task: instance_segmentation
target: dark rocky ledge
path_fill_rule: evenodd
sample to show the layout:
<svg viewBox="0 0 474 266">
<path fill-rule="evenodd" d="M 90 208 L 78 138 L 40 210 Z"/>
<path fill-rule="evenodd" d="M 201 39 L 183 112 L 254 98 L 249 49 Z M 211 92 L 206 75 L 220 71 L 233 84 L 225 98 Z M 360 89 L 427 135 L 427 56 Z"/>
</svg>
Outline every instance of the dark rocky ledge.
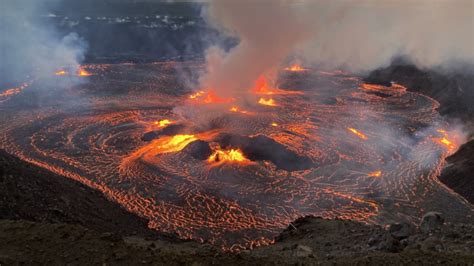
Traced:
<svg viewBox="0 0 474 266">
<path fill-rule="evenodd" d="M 442 182 L 472 203 L 474 205 L 474 140 L 471 140 L 460 147 L 457 152 L 446 159 L 447 165 L 443 170 L 439 178 L 441 182 Z"/>
<path fill-rule="evenodd" d="M 47 170 L 25 162 L 14 156 L 9 155 L 4 150 L 0 150 L 0 219 L 23 220 L 52 223 L 60 223 L 77 224 L 89 229 L 104 232 L 111 232 L 123 235 L 140 235 L 145 237 L 173 239 L 162 235 L 147 228 L 148 220 L 128 212 L 118 204 L 107 199 L 102 192 L 65 177 L 53 173 Z"/>
</svg>

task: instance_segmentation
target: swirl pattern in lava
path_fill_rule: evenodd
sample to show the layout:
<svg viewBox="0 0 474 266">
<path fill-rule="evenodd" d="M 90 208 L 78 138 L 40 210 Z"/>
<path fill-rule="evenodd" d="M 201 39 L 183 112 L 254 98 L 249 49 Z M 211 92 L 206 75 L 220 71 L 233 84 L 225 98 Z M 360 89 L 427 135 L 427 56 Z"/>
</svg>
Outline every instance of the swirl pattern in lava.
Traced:
<svg viewBox="0 0 474 266">
<path fill-rule="evenodd" d="M 201 67 L 193 62 L 143 64 L 89 65 L 89 82 L 40 97 L 53 88 L 41 84 L 40 79 L 1 104 L 1 147 L 29 161 L 99 189 L 131 211 L 148 218 L 150 227 L 163 231 L 178 233 L 181 237 L 209 242 L 227 249 L 236 250 L 271 243 L 274 236 L 297 217 L 309 215 L 356 220 L 371 223 L 383 223 L 395 221 L 416 221 L 425 211 L 440 210 L 453 220 L 472 219 L 472 206 L 438 182 L 436 178 L 446 156 L 453 151 L 456 140 L 445 127 L 436 110 L 438 103 L 428 97 L 410 92 L 398 85 L 387 87 L 364 84 L 357 78 L 338 72 L 319 72 L 315 70 L 282 73 L 277 93 L 255 94 L 238 103 L 229 101 L 198 103 L 193 100 L 202 96 L 185 91 L 180 84 L 177 69 Z M 224 143 L 221 139 L 231 135 L 241 140 Z M 198 148 L 198 156 L 192 154 L 189 148 L 192 144 Z M 34 105 L 23 104 L 32 101 L 41 102 Z"/>
</svg>

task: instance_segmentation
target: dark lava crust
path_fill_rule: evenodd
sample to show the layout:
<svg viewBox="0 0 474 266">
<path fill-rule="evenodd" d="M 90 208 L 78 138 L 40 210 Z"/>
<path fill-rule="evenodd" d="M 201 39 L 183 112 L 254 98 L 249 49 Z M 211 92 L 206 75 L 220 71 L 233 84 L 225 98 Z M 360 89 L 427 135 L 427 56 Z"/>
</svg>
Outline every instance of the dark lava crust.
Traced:
<svg viewBox="0 0 474 266">
<path fill-rule="evenodd" d="M 365 79 L 366 82 L 390 86 L 392 81 L 400 84 L 408 88 L 408 90 L 424 94 L 433 98 L 440 103 L 439 113 L 451 119 L 462 121 L 468 132 L 468 137 L 472 139 L 474 135 L 474 66 L 468 66 L 462 70 L 458 70 L 448 73 L 445 71 L 421 70 L 413 65 L 402 62 L 395 62 L 391 66 L 373 71 Z M 469 202 L 474 204 L 474 141 L 472 140 L 460 147 L 458 151 L 447 159 L 448 164 L 439 177 L 440 181 L 468 200 Z"/>
</svg>

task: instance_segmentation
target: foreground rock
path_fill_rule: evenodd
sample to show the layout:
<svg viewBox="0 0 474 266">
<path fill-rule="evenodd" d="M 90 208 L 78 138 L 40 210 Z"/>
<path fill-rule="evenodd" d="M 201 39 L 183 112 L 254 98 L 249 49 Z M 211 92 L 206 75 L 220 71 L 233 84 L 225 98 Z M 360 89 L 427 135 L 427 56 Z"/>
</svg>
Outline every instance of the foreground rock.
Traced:
<svg viewBox="0 0 474 266">
<path fill-rule="evenodd" d="M 437 212 L 429 212 L 423 216 L 421 221 L 420 224 L 420 228 L 421 232 L 425 233 L 429 233 L 436 230 L 441 228 L 444 223 L 444 218 L 442 214 Z"/>
<path fill-rule="evenodd" d="M 398 240 L 401 240 L 406 238 L 414 234 L 415 230 L 415 229 L 411 224 L 405 223 L 397 223 L 389 225 L 389 229 L 390 235 L 394 238 Z"/>
<path fill-rule="evenodd" d="M 466 261 L 474 260 L 474 239 L 466 239 L 462 237 L 474 234 L 474 224 L 456 224 L 446 223 L 430 234 L 425 234 L 417 230 L 413 224 L 391 224 L 386 230 L 383 226 L 368 225 L 346 220 L 326 220 L 321 218 L 308 216 L 297 220 L 279 235 L 274 245 L 253 250 L 251 254 L 262 256 L 266 254 L 273 253 L 295 258 L 295 246 L 300 245 L 306 247 L 313 252 L 307 257 L 322 263 L 348 263 L 342 259 L 352 258 L 349 263 L 378 264 L 417 264 L 422 265 L 427 264 L 458 263 L 462 264 Z M 294 259 L 290 263 L 296 263 L 299 261 Z"/>
<path fill-rule="evenodd" d="M 316 217 L 308 217 L 297 219 L 276 238 L 276 244 L 238 253 L 226 253 L 209 245 L 178 241 L 174 238 L 161 236 L 147 228 L 145 220 L 127 212 L 117 204 L 110 202 L 99 192 L 81 184 L 32 165 L 0 151 L 0 265 L 24 264 L 57 265 L 73 264 L 78 265 L 240 265 L 277 265 L 300 264 L 310 265 L 331 264 L 386 264 L 448 264 L 465 265 L 474 261 L 474 224 L 457 225 L 447 222 L 443 223 L 438 214 L 427 214 L 420 225 L 429 228 L 429 234 L 413 231 L 410 224 L 392 224 L 387 228 L 339 219 L 329 220 Z"/>
<path fill-rule="evenodd" d="M 102 232 L 112 232 L 124 235 L 140 235 L 150 237 L 165 237 L 152 230 L 148 229 L 146 220 L 128 212 L 118 204 L 110 201 L 99 191 L 65 177 L 57 175 L 44 169 L 25 162 L 0 150 L 0 219 L 17 219 L 44 222 L 78 224 L 90 229 Z M 172 240 L 172 236 L 166 238 Z"/>
<path fill-rule="evenodd" d="M 416 233 L 400 241 L 392 237 L 390 233 L 382 227 L 341 220 L 327 220 L 315 217 L 305 217 L 297 220 L 281 234 L 274 245 L 258 248 L 250 251 L 246 250 L 239 253 L 226 253 L 209 245 L 192 242 L 172 242 L 161 240 L 151 240 L 141 237 L 118 237 L 112 234 L 98 232 L 76 225 L 42 223 L 17 220 L 0 220 L 0 264 L 5 265 L 19 264 L 62 265 L 68 264 L 79 265 L 229 265 L 374 265 L 433 265 L 437 264 L 468 265 L 474 261 L 474 225 L 462 225 L 444 224 L 441 229 L 432 233 L 431 235 Z"/>
</svg>

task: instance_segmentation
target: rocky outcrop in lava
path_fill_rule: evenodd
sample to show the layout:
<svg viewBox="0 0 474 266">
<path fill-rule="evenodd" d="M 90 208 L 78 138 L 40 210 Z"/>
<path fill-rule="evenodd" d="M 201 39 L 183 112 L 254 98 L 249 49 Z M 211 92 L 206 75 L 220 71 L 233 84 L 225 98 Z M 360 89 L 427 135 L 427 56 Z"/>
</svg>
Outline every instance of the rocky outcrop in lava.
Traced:
<svg viewBox="0 0 474 266">
<path fill-rule="evenodd" d="M 264 135 L 260 135 L 253 137 L 249 137 L 232 134 L 221 134 L 214 140 L 217 142 L 224 148 L 240 148 L 247 158 L 253 161 L 270 161 L 275 164 L 278 168 L 290 171 L 303 170 L 312 167 L 312 162 L 308 157 L 301 156 L 290 150 L 283 145 Z"/>
<path fill-rule="evenodd" d="M 183 150 L 184 152 L 189 154 L 190 155 L 194 158 L 200 160 L 204 160 L 208 159 L 212 152 L 208 142 L 200 140 L 196 140 L 187 145 Z"/>
</svg>

